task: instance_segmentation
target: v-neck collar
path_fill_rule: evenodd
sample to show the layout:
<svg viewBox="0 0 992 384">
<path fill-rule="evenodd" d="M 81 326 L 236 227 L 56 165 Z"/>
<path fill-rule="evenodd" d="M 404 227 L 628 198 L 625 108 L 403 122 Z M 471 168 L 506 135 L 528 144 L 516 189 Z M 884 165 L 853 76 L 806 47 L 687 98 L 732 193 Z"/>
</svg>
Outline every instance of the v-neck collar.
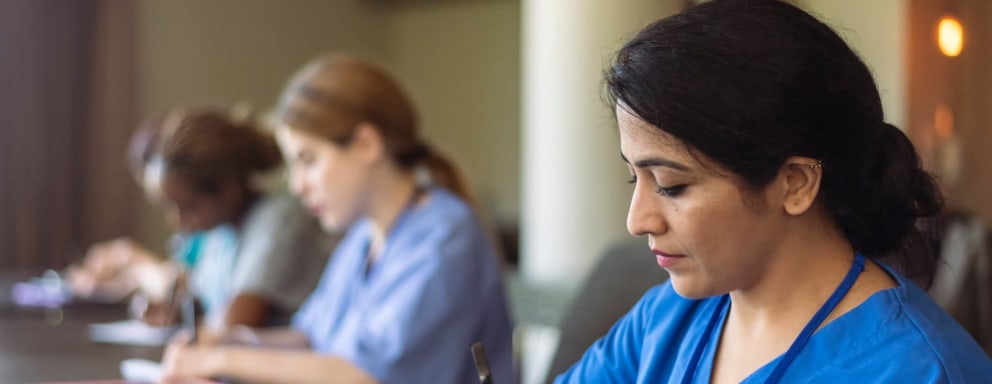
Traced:
<svg viewBox="0 0 992 384">
<path fill-rule="evenodd" d="M 806 346 L 796 358 L 797 362 L 805 357 L 814 356 L 829 356 L 839 351 L 846 350 L 859 344 L 861 340 L 869 339 L 886 322 L 876 320 L 894 317 L 892 301 L 897 301 L 909 282 L 901 279 L 899 274 L 883 263 L 870 261 L 881 267 L 899 286 L 881 290 L 874 293 L 859 305 L 823 326 L 813 335 Z M 727 304 L 719 321 L 719 325 L 715 328 L 698 367 L 699 374 L 694 382 L 711 383 L 716 350 L 726 322 L 731 304 Z M 764 383 L 784 355 L 785 351 L 769 361 L 743 379 L 740 384 L 753 384 Z M 868 321 L 864 319 L 877 319 L 874 321 Z M 687 367 L 692 369 L 697 367 Z"/>
</svg>

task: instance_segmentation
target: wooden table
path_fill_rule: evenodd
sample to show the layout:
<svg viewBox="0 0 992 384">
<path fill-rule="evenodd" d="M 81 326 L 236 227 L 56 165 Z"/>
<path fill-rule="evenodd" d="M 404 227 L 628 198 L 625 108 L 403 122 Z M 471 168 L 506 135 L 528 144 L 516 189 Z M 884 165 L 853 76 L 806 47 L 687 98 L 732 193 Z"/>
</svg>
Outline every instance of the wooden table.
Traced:
<svg viewBox="0 0 992 384">
<path fill-rule="evenodd" d="M 126 310 L 122 305 L 105 305 L 85 303 L 72 303 L 61 309 L 20 308 L 10 303 L 9 285 L 0 288 L 0 383 L 31 383 L 51 381 L 106 380 L 120 378 L 119 363 L 128 358 L 161 359 L 162 347 L 129 346 L 92 343 L 88 336 L 88 325 L 92 323 L 115 321 L 125 318 Z"/>
</svg>

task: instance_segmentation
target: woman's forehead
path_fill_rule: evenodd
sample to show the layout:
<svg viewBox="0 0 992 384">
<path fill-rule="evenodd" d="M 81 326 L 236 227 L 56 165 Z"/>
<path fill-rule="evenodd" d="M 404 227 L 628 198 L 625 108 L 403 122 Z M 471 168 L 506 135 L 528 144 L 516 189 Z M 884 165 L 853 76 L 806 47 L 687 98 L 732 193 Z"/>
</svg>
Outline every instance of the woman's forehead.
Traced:
<svg viewBox="0 0 992 384">
<path fill-rule="evenodd" d="M 691 157 L 686 144 L 674 136 L 655 126 L 623 108 L 617 107 L 617 119 L 622 151 L 630 150 L 639 152 L 647 150 L 652 152 L 659 151 L 672 154 L 677 152 L 679 157 Z M 625 156 L 633 155 L 625 153 Z"/>
<path fill-rule="evenodd" d="M 624 108 L 617 107 L 617 114 L 618 128 L 620 133 L 621 155 L 632 164 L 645 159 L 656 157 L 661 157 L 669 161 L 674 161 L 686 166 L 687 171 L 721 177 L 731 176 L 732 172 L 703 153 L 693 148 L 677 137 L 640 118 L 640 117 Z"/>
</svg>

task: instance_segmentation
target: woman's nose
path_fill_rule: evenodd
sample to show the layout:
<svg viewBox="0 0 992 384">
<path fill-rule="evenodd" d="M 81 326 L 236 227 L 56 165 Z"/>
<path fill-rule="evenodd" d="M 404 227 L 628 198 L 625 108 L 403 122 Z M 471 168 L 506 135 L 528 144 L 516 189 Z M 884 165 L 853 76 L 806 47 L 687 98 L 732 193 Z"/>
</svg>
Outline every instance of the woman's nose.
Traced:
<svg viewBox="0 0 992 384">
<path fill-rule="evenodd" d="M 647 187 L 637 184 L 634 189 L 632 196 L 627 218 L 627 228 L 630 234 L 636 237 L 644 235 L 659 235 L 667 231 L 667 226 L 661 211 L 660 201 L 657 201 L 661 198 Z"/>
</svg>

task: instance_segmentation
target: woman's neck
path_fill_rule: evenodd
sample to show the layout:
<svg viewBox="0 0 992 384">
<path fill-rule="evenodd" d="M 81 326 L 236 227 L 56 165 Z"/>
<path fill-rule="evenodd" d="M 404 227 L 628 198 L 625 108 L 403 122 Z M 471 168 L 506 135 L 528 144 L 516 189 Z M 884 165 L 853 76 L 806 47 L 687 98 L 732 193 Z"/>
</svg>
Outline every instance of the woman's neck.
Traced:
<svg viewBox="0 0 992 384">
<path fill-rule="evenodd" d="M 729 318 L 747 334 L 765 337 L 782 332 L 790 341 L 799 331 L 841 283 L 853 263 L 854 252 L 845 242 L 815 250 L 784 251 L 769 261 L 765 269 L 755 284 L 731 292 L 731 306 Z"/>
<path fill-rule="evenodd" d="M 235 214 L 232 223 L 235 227 L 239 229 L 243 228 L 248 216 L 255 204 L 261 197 L 261 193 L 249 187 L 245 186 L 243 190 L 244 192 L 244 197 L 235 208 Z"/>
<path fill-rule="evenodd" d="M 713 374 L 714 382 L 739 382 L 758 369 L 786 351 L 814 315 L 840 285 L 852 266 L 855 255 L 849 243 L 838 232 L 829 231 L 820 233 L 812 232 L 794 238 L 802 241 L 785 242 L 767 262 L 765 269 L 754 284 L 730 292 L 731 306 L 721 334 Z M 849 291 L 819 326 L 817 330 L 860 305 L 873 294 L 898 285 L 880 266 L 869 261 Z"/>
<path fill-rule="evenodd" d="M 412 204 L 411 200 L 417 192 L 418 187 L 412 174 L 395 169 L 389 177 L 383 177 L 374 189 L 380 192 L 375 195 L 370 204 L 369 215 L 372 225 L 372 233 L 371 242 L 369 247 L 370 259 L 375 259 L 385 246 L 387 236 L 389 232 L 406 209 Z"/>
</svg>

